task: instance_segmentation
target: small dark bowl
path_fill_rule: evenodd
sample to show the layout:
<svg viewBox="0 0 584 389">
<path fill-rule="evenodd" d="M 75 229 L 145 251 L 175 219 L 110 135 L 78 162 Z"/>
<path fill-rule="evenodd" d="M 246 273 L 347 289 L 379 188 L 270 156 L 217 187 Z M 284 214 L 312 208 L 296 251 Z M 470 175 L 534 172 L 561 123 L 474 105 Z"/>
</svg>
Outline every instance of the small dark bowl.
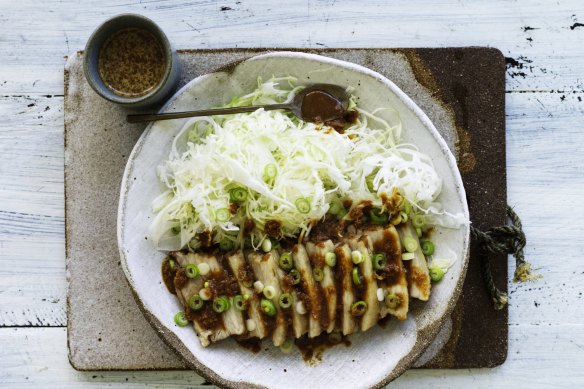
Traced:
<svg viewBox="0 0 584 389">
<path fill-rule="evenodd" d="M 177 56 L 165 34 L 152 20 L 137 14 L 121 14 L 106 21 L 96 29 L 87 42 L 84 54 L 84 73 L 89 84 L 99 95 L 109 101 L 128 108 L 142 108 L 154 106 L 164 101 L 175 89 L 178 83 L 180 75 L 180 64 Z M 141 28 L 153 34 L 159 41 L 165 53 L 166 62 L 165 72 L 161 81 L 155 88 L 144 95 L 136 97 L 125 97 L 116 94 L 105 85 L 99 74 L 98 65 L 98 58 L 102 45 L 113 33 L 126 28 Z"/>
</svg>

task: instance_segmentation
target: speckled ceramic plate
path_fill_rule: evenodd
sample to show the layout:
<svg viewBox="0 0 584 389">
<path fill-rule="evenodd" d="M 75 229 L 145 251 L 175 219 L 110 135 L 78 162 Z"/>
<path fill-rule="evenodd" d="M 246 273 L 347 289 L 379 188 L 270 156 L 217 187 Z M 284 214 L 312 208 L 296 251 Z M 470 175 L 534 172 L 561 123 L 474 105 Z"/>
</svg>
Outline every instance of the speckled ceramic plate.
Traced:
<svg viewBox="0 0 584 389">
<path fill-rule="evenodd" d="M 351 347 L 338 346 L 326 351 L 321 362 L 309 366 L 297 351 L 286 354 L 271 346 L 255 355 L 237 345 L 233 340 L 226 340 L 206 348 L 201 347 L 192 327 L 178 328 L 172 318 L 181 308 L 177 299 L 167 291 L 161 279 L 160 264 L 165 254 L 157 251 L 147 238 L 151 218 L 151 202 L 161 191 L 156 175 L 156 169 L 167 157 L 174 137 L 184 120 L 157 122 L 148 126 L 136 145 L 127 164 L 121 190 L 118 223 L 118 237 L 123 269 L 143 313 L 164 340 L 182 356 L 192 368 L 209 380 L 222 387 L 317 388 L 345 388 L 380 387 L 403 373 L 421 354 L 436 335 L 455 303 L 461 290 L 468 260 L 469 240 L 469 226 L 455 230 L 438 228 L 436 232 L 437 256 L 454 251 L 458 259 L 442 281 L 433 287 L 430 300 L 426 303 L 412 301 L 407 321 L 392 320 L 383 328 L 378 326 L 366 332 L 351 335 Z M 323 82 L 354 86 L 361 107 L 368 109 L 390 106 L 398 110 L 403 126 L 403 141 L 413 143 L 430 156 L 444 181 L 440 201 L 450 212 L 461 212 L 468 220 L 468 212 L 463 185 L 454 157 L 428 117 L 393 83 L 379 74 L 361 66 L 317 55 L 294 52 L 274 52 L 249 59 L 223 71 L 199 77 L 191 81 L 174 96 L 163 110 L 172 111 L 218 106 L 253 89 L 259 75 L 265 80 L 273 76 L 296 76 L 300 83 Z"/>
</svg>

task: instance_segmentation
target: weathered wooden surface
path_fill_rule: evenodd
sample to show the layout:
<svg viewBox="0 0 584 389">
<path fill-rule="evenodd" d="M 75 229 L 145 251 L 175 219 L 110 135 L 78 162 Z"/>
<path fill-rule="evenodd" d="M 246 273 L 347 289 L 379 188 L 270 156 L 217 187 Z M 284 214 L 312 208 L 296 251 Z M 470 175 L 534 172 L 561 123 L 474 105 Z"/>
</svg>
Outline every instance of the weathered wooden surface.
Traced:
<svg viewBox="0 0 584 389">
<path fill-rule="evenodd" d="M 584 298 L 582 233 L 584 229 L 584 160 L 581 155 L 584 139 L 584 51 L 584 4 L 580 1 L 403 1 L 399 2 L 307 1 L 272 2 L 268 1 L 146 1 L 64 1 L 0 0 L 0 223 L 0 326 L 39 328 L 0 329 L 0 385 L 17 388 L 29 382 L 48 387 L 77 387 L 114 385 L 128 381 L 135 387 L 197 386 L 201 381 L 194 374 L 177 372 L 101 373 L 94 380 L 91 373 L 78 373 L 71 369 L 66 358 L 65 329 L 44 327 L 66 325 L 64 251 L 63 168 L 63 56 L 82 48 L 89 34 L 105 18 L 123 12 L 140 12 L 159 22 L 177 48 L 266 47 L 433 47 L 480 45 L 497 47 L 508 57 L 507 86 L 507 139 L 508 201 L 522 217 L 528 238 L 526 255 L 544 279 L 534 284 L 510 285 L 510 348 L 508 360 L 502 367 L 491 370 L 409 372 L 396 383 L 449 387 L 542 386 L 575 387 L 584 385 Z"/>
</svg>

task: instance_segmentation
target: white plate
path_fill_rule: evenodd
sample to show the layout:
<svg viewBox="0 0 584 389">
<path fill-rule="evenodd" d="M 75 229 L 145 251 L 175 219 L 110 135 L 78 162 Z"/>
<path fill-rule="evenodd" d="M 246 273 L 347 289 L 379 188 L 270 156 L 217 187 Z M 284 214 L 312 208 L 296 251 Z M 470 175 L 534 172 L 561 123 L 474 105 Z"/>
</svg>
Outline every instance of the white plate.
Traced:
<svg viewBox="0 0 584 389">
<path fill-rule="evenodd" d="M 197 372 L 218 385 L 226 387 L 315 388 L 352 388 L 381 386 L 394 379 L 409 367 L 431 342 L 458 298 L 466 270 L 469 246 L 469 226 L 455 230 L 438 228 L 435 235 L 438 256 L 451 250 L 458 255 L 458 260 L 440 283 L 433 287 L 430 300 L 425 304 L 414 301 L 406 321 L 391 320 L 385 328 L 378 327 L 350 337 L 351 347 L 338 346 L 326 351 L 322 362 L 312 366 L 306 364 L 298 351 L 286 354 L 271 346 L 255 355 L 237 345 L 232 339 L 205 348 L 201 347 L 192 327 L 179 328 L 173 322 L 174 313 L 182 309 L 176 297 L 169 293 L 161 279 L 160 264 L 165 254 L 156 250 L 148 239 L 148 229 L 153 216 L 151 212 L 151 201 L 163 191 L 156 177 L 156 169 L 168 156 L 171 143 L 185 120 L 159 121 L 148 126 L 132 152 L 125 170 L 121 191 L 118 220 L 118 239 L 123 269 L 139 305 L 146 317 L 163 339 L 181 355 Z M 468 221 L 468 211 L 463 185 L 454 157 L 428 117 L 393 83 L 379 74 L 361 66 L 317 55 L 294 52 L 274 52 L 249 59 L 226 71 L 198 77 L 181 89 L 170 101 L 164 111 L 176 111 L 218 106 L 255 88 L 258 75 L 265 81 L 273 76 L 296 76 L 301 84 L 322 82 L 353 86 L 361 107 L 368 109 L 391 106 L 399 111 L 403 127 L 403 141 L 414 143 L 433 160 L 435 167 L 444 181 L 440 200 L 448 211 L 462 213 Z"/>
</svg>

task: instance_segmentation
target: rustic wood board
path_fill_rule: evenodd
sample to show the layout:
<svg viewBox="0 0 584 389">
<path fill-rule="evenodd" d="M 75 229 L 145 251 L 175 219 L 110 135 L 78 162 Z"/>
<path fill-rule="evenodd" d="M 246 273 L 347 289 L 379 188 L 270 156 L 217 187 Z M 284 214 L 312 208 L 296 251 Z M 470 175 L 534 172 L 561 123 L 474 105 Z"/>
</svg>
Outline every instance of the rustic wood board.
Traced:
<svg viewBox="0 0 584 389">
<path fill-rule="evenodd" d="M 68 340 L 71 364 L 80 370 L 148 369 L 184 368 L 184 364 L 160 340 L 144 319 L 135 305 L 119 265 L 115 229 L 119 185 L 127 157 L 144 126 L 125 124 L 124 111 L 103 101 L 88 88 L 80 70 L 81 54 L 69 59 L 65 80 L 65 147 L 66 247 L 69 288 L 68 295 Z M 362 64 L 380 72 L 390 78 L 421 106 L 440 129 L 455 129 L 444 133 L 451 147 L 458 149 L 473 223 L 481 228 L 504 223 L 506 197 L 504 106 L 505 65 L 502 55 L 496 50 L 483 48 L 460 48 L 454 49 L 327 49 L 309 51 Z M 504 362 L 507 351 L 507 310 L 494 312 L 479 273 L 480 257 L 473 246 L 467 279 L 461 300 L 452 316 L 451 335 L 444 348 L 425 365 L 431 367 L 492 367 Z M 183 83 L 198 75 L 266 50 L 243 49 L 227 50 L 181 51 L 180 56 L 184 66 Z M 496 260 L 494 268 L 497 283 L 506 290 L 507 268 L 504 257 Z"/>
</svg>

